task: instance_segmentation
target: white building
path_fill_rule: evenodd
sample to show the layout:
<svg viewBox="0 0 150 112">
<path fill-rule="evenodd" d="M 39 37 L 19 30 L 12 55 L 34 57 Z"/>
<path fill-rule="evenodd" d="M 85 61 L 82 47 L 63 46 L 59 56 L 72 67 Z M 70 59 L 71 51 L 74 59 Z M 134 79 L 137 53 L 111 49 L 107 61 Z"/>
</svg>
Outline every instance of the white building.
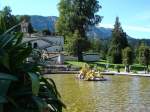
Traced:
<svg viewBox="0 0 150 112">
<path fill-rule="evenodd" d="M 84 53 L 83 56 L 83 60 L 86 61 L 99 61 L 100 59 L 100 55 L 97 53 Z"/>
<path fill-rule="evenodd" d="M 61 36 L 42 36 L 38 37 L 25 37 L 23 38 L 23 42 L 25 42 L 29 44 L 31 44 L 32 47 L 35 48 L 45 51 L 43 54 L 45 57 L 47 52 L 47 57 L 48 57 L 50 61 L 51 59 L 54 64 L 63 64 L 64 62 L 64 58 L 62 56 L 64 55 L 60 55 L 63 50 L 64 44 L 64 38 Z"/>
<path fill-rule="evenodd" d="M 26 42 L 31 44 L 34 49 L 35 47 L 42 50 L 46 50 L 48 52 L 62 52 L 63 51 L 64 43 L 64 38 L 61 36 L 47 36 L 43 37 L 25 37 L 23 38 L 23 42 Z"/>
</svg>

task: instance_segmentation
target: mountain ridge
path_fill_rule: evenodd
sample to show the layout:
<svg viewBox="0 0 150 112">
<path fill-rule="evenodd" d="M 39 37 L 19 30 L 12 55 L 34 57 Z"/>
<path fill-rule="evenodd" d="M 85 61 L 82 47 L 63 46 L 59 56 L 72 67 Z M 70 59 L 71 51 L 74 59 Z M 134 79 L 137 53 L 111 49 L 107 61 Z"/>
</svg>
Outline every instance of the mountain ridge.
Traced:
<svg viewBox="0 0 150 112">
<path fill-rule="evenodd" d="M 55 32 L 55 24 L 57 20 L 58 17 L 54 16 L 44 16 L 34 15 L 30 15 L 31 19 L 31 23 L 34 29 L 38 31 L 45 30 L 43 29 L 48 29 L 52 32 Z M 101 27 L 97 26 L 93 26 L 95 27 L 91 27 L 88 32 L 88 34 L 87 32 L 88 37 L 95 37 L 101 39 L 105 39 L 107 40 L 111 38 L 112 33 L 112 29 L 110 28 Z M 139 40 L 144 40 L 144 42 L 148 43 L 149 46 L 150 44 L 150 39 L 138 39 L 131 37 L 128 35 L 127 36 L 129 43 L 136 44 L 134 43 L 138 44 Z"/>
<path fill-rule="evenodd" d="M 58 17 L 54 16 L 44 16 L 32 15 L 31 18 L 31 23 L 34 29 L 40 31 L 45 29 L 49 29 L 51 32 L 55 32 L 55 24 L 57 20 Z M 90 37 L 95 37 L 104 39 L 109 38 L 110 38 L 112 33 L 112 29 L 110 28 L 101 27 L 97 26 L 93 26 L 95 27 L 91 27 L 88 32 L 87 35 Z M 129 38 L 133 38 L 131 37 L 129 36 Z"/>
<path fill-rule="evenodd" d="M 55 24 L 57 20 L 58 17 L 54 16 L 45 16 L 34 15 L 30 16 L 31 18 L 31 23 L 34 29 L 38 31 L 40 31 L 46 29 L 50 30 L 51 32 L 55 32 Z M 105 38 L 109 38 L 111 35 L 111 30 L 110 28 L 98 27 L 94 27 L 90 28 L 90 29 L 87 35 L 90 36 Z"/>
</svg>

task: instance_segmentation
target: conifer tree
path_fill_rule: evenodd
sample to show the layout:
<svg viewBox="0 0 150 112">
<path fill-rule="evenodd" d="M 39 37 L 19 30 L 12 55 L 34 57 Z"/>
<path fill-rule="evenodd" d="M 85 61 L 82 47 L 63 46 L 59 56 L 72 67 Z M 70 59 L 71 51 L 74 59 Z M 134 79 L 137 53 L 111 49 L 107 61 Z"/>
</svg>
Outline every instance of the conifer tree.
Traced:
<svg viewBox="0 0 150 112">
<path fill-rule="evenodd" d="M 115 64 L 121 64 L 122 62 L 122 50 L 129 45 L 128 44 L 128 43 L 126 34 L 123 30 L 119 21 L 119 17 L 116 17 L 115 26 L 114 24 L 114 29 L 112 31 L 112 36 L 111 43 L 109 49 L 108 55 L 111 62 Z"/>
<path fill-rule="evenodd" d="M 0 34 L 1 34 L 5 31 L 17 24 L 18 22 L 15 16 L 11 14 L 11 8 L 7 6 L 3 8 L 0 12 Z"/>
</svg>

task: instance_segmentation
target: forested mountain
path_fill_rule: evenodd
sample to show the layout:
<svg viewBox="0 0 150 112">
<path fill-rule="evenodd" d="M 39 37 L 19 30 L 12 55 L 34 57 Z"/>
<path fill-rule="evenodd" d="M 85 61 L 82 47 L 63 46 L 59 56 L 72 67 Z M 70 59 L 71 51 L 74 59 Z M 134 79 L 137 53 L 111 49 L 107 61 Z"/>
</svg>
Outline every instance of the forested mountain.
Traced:
<svg viewBox="0 0 150 112">
<path fill-rule="evenodd" d="M 31 17 L 31 22 L 34 29 L 40 31 L 45 29 L 49 29 L 51 32 L 55 32 L 55 24 L 58 17 L 54 16 L 49 16 L 47 17 L 34 15 L 32 16 Z M 103 40 L 109 40 L 111 37 L 112 33 L 112 29 L 111 28 L 97 27 L 98 26 L 90 28 L 88 34 L 86 34 L 90 37 L 88 38 L 94 37 L 99 38 Z M 143 41 L 149 45 L 150 45 L 150 39 L 136 39 L 129 36 L 127 36 L 129 43 L 130 43 L 135 46 L 141 41 Z"/>
<path fill-rule="evenodd" d="M 48 29 L 52 32 L 55 32 L 55 23 L 57 19 L 57 17 L 55 16 L 47 16 L 49 17 L 39 16 L 34 15 L 32 16 L 31 17 L 31 22 L 34 29 L 39 31 L 42 30 Z"/>
</svg>

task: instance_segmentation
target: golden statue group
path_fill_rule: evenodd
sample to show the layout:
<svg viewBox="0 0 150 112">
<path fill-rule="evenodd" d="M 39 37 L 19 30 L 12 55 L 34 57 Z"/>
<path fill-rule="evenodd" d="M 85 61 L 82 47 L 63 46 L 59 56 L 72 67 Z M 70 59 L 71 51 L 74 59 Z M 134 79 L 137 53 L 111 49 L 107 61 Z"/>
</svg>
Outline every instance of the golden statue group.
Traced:
<svg viewBox="0 0 150 112">
<path fill-rule="evenodd" d="M 78 78 L 81 79 L 89 81 L 102 81 L 107 80 L 101 75 L 100 71 L 97 70 L 95 66 L 92 70 L 88 64 L 84 64 L 84 66 L 82 66 L 82 68 L 79 73 Z"/>
</svg>

